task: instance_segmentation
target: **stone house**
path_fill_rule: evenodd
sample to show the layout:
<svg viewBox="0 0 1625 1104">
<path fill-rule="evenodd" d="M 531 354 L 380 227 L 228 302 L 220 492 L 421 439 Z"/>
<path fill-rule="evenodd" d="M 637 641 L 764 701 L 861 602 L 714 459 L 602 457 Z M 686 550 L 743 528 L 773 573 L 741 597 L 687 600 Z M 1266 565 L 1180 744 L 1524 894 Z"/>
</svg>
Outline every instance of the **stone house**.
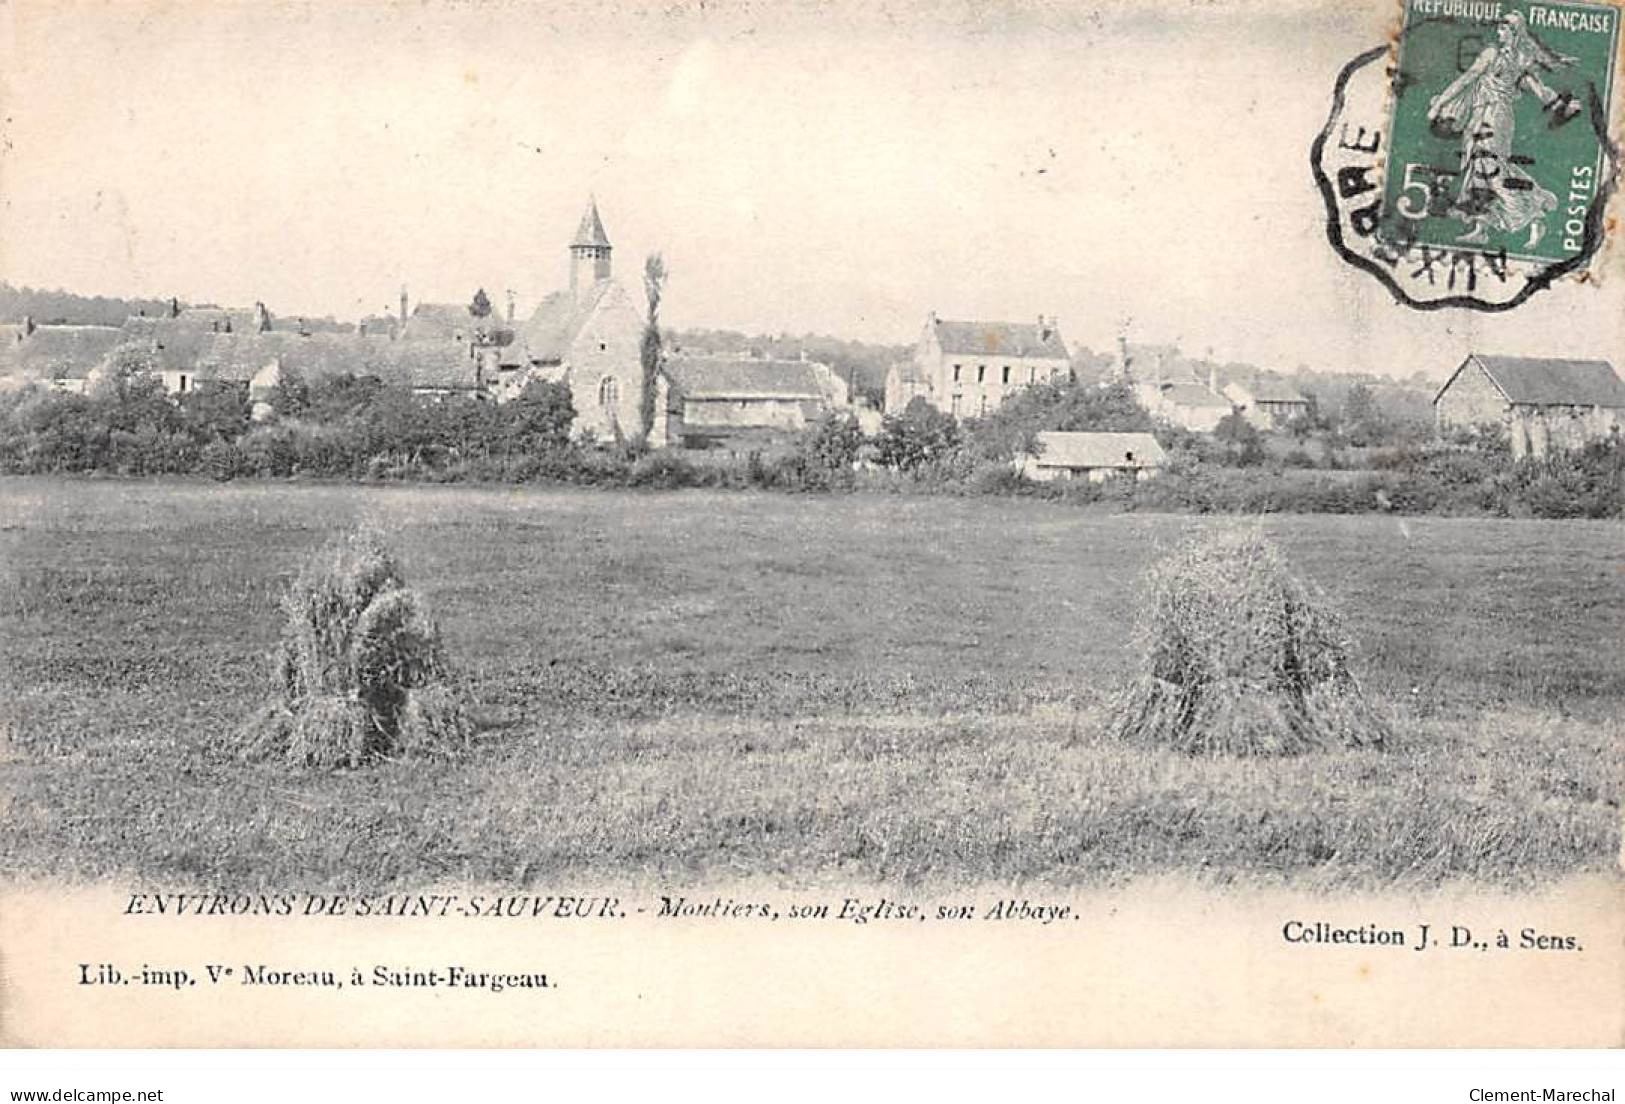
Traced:
<svg viewBox="0 0 1625 1104">
<path fill-rule="evenodd" d="M 1101 482 L 1111 475 L 1125 475 L 1131 478 L 1154 477 L 1166 463 L 1166 455 L 1153 435 L 1143 432 L 1042 432 L 1037 435 L 1038 453 L 1018 458 L 1017 467 L 1027 478 L 1037 481 L 1049 481 L 1065 478 Z"/>
<path fill-rule="evenodd" d="M 1071 360 L 1055 319 L 1039 315 L 1035 323 L 960 321 L 940 319 L 931 312 L 910 359 L 892 366 L 886 381 L 886 410 L 899 413 L 916 397 L 923 398 L 941 411 L 964 419 L 988 413 L 1022 387 L 1070 375 Z"/>
<path fill-rule="evenodd" d="M 1581 447 L 1586 443 L 1618 434 L 1625 423 L 1625 385 L 1608 361 L 1470 354 L 1450 376 L 1433 398 L 1436 425 L 1440 431 L 1489 424 L 1506 427 L 1515 457 L 1534 456 Z"/>
</svg>

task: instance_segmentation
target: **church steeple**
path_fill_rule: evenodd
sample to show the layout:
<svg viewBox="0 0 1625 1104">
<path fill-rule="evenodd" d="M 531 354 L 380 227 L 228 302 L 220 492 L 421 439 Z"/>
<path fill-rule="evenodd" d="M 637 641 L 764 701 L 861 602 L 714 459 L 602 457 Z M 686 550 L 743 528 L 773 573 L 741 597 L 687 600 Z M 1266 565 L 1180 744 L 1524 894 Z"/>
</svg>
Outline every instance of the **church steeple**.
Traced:
<svg viewBox="0 0 1625 1104">
<path fill-rule="evenodd" d="M 579 296 L 599 281 L 610 279 L 612 245 L 608 239 L 594 199 L 589 199 L 589 203 L 570 246 L 571 262 L 571 290 L 573 295 Z"/>
</svg>

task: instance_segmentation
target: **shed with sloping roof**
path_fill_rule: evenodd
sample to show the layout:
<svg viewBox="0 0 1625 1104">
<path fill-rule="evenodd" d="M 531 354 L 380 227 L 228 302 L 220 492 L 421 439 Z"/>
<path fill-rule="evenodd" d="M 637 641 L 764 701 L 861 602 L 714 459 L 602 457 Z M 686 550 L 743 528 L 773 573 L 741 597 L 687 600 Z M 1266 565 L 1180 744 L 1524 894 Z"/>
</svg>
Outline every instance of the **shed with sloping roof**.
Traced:
<svg viewBox="0 0 1625 1104">
<path fill-rule="evenodd" d="M 1036 434 L 1037 454 L 1019 458 L 1018 467 L 1030 480 L 1049 481 L 1061 478 L 1081 478 L 1099 482 L 1114 474 L 1133 478 L 1154 476 L 1166 464 L 1166 454 L 1152 434 L 1143 432 L 1070 432 L 1048 431 Z"/>
</svg>

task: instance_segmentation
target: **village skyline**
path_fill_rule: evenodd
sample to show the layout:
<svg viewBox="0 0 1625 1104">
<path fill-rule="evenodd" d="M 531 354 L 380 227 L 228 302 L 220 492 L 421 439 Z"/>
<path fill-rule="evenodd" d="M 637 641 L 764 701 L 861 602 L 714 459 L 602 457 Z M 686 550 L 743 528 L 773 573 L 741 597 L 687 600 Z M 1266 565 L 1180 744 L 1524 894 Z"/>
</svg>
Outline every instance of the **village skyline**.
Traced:
<svg viewBox="0 0 1625 1104">
<path fill-rule="evenodd" d="M 1561 285 L 1508 317 L 1408 311 L 1331 253 L 1306 159 L 1341 59 L 1328 47 L 1349 37 L 1308 31 L 1359 17 L 1320 12 L 1193 14 L 1190 34 L 1170 35 L 1167 17 L 1112 4 L 1086 11 L 960 12 L 931 26 L 915 14 L 821 25 L 794 11 L 765 24 L 738 11 L 657 19 L 617 12 L 595 27 L 571 8 L 538 16 L 505 4 L 418 11 L 364 3 L 339 10 L 199 8 L 182 13 L 101 11 L 91 20 L 25 3 L 5 24 L 7 122 L 0 269 L 10 283 L 104 295 L 161 296 L 353 321 L 391 309 L 403 284 L 415 301 L 464 302 L 481 286 L 501 312 L 512 290 L 521 317 L 568 277 L 556 247 L 590 194 L 606 213 L 622 273 L 659 251 L 672 273 L 663 310 L 667 326 L 912 344 L 927 317 L 1057 321 L 1069 344 L 1107 352 L 1123 337 L 1268 369 L 1442 375 L 1471 351 L 1595 355 L 1625 344 L 1625 324 L 1595 288 Z M 1225 135 L 1245 133 L 1252 162 L 1231 155 Z M 84 65 L 50 66 L 51 49 L 70 49 Z M 1548 349 L 1550 333 L 1575 334 L 1576 349 Z M 1617 249 L 1598 259 L 1599 271 L 1623 267 Z M 494 24 L 510 49 L 489 49 Z"/>
</svg>

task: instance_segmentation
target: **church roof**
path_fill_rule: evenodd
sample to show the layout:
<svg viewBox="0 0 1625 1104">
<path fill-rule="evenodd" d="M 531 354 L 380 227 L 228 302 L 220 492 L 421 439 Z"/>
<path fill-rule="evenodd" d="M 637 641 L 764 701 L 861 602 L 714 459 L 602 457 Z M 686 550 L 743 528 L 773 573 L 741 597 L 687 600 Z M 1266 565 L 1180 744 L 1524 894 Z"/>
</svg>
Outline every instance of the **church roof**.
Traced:
<svg viewBox="0 0 1625 1104">
<path fill-rule="evenodd" d="M 602 223 L 595 200 L 590 200 L 589 205 L 581 220 L 571 247 L 611 247 Z"/>
<path fill-rule="evenodd" d="M 523 346 L 531 362 L 542 364 L 562 364 L 581 328 L 614 284 L 606 279 L 583 291 L 579 298 L 566 291 L 553 292 L 544 299 L 518 333 L 514 343 Z"/>
<path fill-rule="evenodd" d="M 934 323 L 938 341 L 945 353 L 969 355 L 1067 359 L 1068 354 L 1057 326 L 1032 323 L 939 320 Z"/>
</svg>

